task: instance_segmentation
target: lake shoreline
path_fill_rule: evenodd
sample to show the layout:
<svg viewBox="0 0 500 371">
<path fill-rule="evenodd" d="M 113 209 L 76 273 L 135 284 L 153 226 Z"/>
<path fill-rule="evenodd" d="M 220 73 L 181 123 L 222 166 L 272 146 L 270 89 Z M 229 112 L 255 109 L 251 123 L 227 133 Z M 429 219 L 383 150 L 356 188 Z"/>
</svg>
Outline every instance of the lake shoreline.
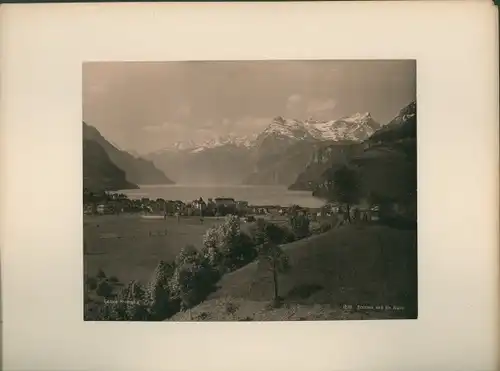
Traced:
<svg viewBox="0 0 500 371">
<path fill-rule="evenodd" d="M 138 199 L 145 198 L 156 199 L 161 198 L 167 200 L 179 200 L 185 202 L 190 202 L 201 197 L 205 200 L 219 198 L 232 198 L 238 201 L 245 201 L 252 205 L 278 205 L 282 207 L 288 207 L 293 205 L 297 205 L 308 208 L 318 208 L 324 206 L 325 200 L 312 195 L 311 191 L 289 190 L 286 186 L 266 185 L 261 186 L 247 185 L 198 185 L 176 184 L 164 184 L 162 185 L 139 185 L 139 189 L 120 190 L 112 193 L 121 193 L 125 195 L 130 199 Z"/>
</svg>

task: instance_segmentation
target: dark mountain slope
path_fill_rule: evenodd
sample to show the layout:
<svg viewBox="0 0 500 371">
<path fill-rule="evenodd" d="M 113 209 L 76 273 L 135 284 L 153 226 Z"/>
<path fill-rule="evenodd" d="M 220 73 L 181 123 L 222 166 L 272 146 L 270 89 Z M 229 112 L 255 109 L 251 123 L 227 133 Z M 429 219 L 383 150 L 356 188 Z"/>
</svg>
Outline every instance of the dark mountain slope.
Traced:
<svg viewBox="0 0 500 371">
<path fill-rule="evenodd" d="M 96 128 L 83 122 L 83 138 L 85 139 L 92 140 L 99 144 L 106 152 L 113 163 L 125 171 L 127 180 L 136 184 L 172 184 L 174 182 L 158 169 L 155 166 L 152 162 L 141 158 L 136 158 L 129 153 L 118 149 L 104 138 Z"/>
<path fill-rule="evenodd" d="M 92 192 L 107 191 L 113 191 L 123 189 L 131 189 L 138 188 L 137 185 L 131 183 L 126 179 L 125 172 L 114 164 L 100 144 L 92 140 L 84 139 L 83 142 L 83 186 Z"/>
</svg>

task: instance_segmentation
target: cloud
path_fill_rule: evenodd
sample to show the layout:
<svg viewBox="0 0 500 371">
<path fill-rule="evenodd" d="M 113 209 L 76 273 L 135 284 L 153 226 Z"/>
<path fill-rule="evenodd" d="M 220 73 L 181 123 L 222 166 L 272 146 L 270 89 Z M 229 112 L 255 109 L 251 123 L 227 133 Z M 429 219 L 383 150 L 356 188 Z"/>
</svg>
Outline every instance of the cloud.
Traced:
<svg viewBox="0 0 500 371">
<path fill-rule="evenodd" d="M 303 97 L 299 94 L 294 94 L 288 97 L 286 106 L 287 110 L 292 110 L 302 103 L 303 99 Z"/>
<path fill-rule="evenodd" d="M 164 122 L 158 125 L 153 125 L 145 126 L 143 130 L 154 137 L 156 141 L 161 140 L 165 143 L 173 143 L 177 141 L 192 141 L 196 143 L 201 143 L 209 139 L 218 137 L 221 134 L 219 130 L 215 130 L 214 127 L 213 122 L 209 120 L 201 126 L 195 128 L 193 125 L 185 124 L 181 122 L 171 121 Z"/>
<path fill-rule="evenodd" d="M 252 135 L 257 134 L 263 131 L 272 121 L 272 117 L 244 117 L 244 118 L 234 121 L 231 130 L 234 134 L 239 135 Z"/>
<path fill-rule="evenodd" d="M 157 125 L 149 125 L 142 128 L 142 130 L 147 132 L 154 133 L 159 133 L 166 132 L 171 133 L 178 132 L 186 130 L 185 125 L 182 124 L 177 122 L 168 121 Z"/>
<path fill-rule="evenodd" d="M 319 119 L 331 119 L 331 115 L 332 117 L 337 104 L 337 102 L 333 99 L 325 99 L 323 100 L 317 99 L 308 102 L 307 107 L 307 115 Z"/>
<path fill-rule="evenodd" d="M 298 94 L 294 94 L 290 96 L 289 96 L 286 102 L 286 110 L 285 115 L 289 117 L 298 118 L 302 117 L 305 111 L 306 105 L 305 101 L 302 95 Z"/>
<path fill-rule="evenodd" d="M 191 106 L 188 104 L 183 104 L 179 106 L 176 112 L 176 116 L 180 119 L 184 119 L 189 117 L 191 114 Z"/>
<path fill-rule="evenodd" d="M 294 94 L 289 96 L 286 103 L 286 116 L 297 119 L 304 119 L 312 117 L 318 119 L 331 119 L 337 104 L 336 100 L 329 98 L 307 98 L 299 94 Z"/>
<path fill-rule="evenodd" d="M 201 124 L 200 129 L 205 130 L 210 130 L 214 128 L 215 126 L 215 124 L 213 120 L 208 120 Z"/>
<path fill-rule="evenodd" d="M 192 132 L 196 131 L 200 134 L 212 135 L 228 135 L 230 134 L 239 136 L 242 135 L 251 135 L 259 133 L 267 127 L 271 123 L 272 119 L 271 117 L 256 117 L 246 116 L 239 119 L 234 119 L 224 118 L 221 120 L 208 120 L 200 126 L 191 130 Z"/>
</svg>

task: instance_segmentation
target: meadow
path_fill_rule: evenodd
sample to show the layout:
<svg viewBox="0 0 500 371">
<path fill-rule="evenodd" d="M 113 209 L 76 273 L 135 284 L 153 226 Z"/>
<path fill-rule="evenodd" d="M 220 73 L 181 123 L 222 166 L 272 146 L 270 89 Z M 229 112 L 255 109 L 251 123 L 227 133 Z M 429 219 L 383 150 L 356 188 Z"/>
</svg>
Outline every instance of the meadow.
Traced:
<svg viewBox="0 0 500 371">
<path fill-rule="evenodd" d="M 160 260 L 172 261 L 183 247 L 190 244 L 198 248 L 202 247 L 203 235 L 208 228 L 222 222 L 224 219 L 207 218 L 201 223 L 200 219 L 195 217 L 185 217 L 178 220 L 174 217 L 168 217 L 165 221 L 161 218 L 144 218 L 139 215 L 121 215 L 84 216 L 84 237 L 87 251 L 84 255 L 84 272 L 90 276 L 95 276 L 101 268 L 109 276 L 116 276 L 120 281 L 125 283 L 136 280 L 144 284 L 148 282 L 152 273 Z"/>
<path fill-rule="evenodd" d="M 268 307 L 273 298 L 273 281 L 269 271 L 263 270 L 257 262 L 253 262 L 222 277 L 215 290 L 204 301 L 189 311 L 176 313 L 170 320 L 317 320 L 417 318 L 417 238 L 415 229 L 389 227 L 375 223 L 345 225 L 282 246 L 292 268 L 288 273 L 279 275 L 280 295 L 284 301 L 281 307 Z M 202 247 L 204 233 L 208 228 L 223 222 L 223 218 L 205 218 L 203 224 L 198 217 L 185 217 L 178 220 L 174 217 L 163 219 L 128 215 L 86 216 L 84 220 L 84 233 L 87 252 L 84 256 L 85 273 L 94 277 L 102 269 L 108 277 L 115 276 L 122 284 L 135 280 L 147 284 L 159 261 L 172 261 L 185 245 L 192 245 L 198 249 Z M 241 223 L 242 231 L 252 235 L 252 223 Z M 272 218 L 275 224 L 286 223 L 286 219 Z"/>
</svg>

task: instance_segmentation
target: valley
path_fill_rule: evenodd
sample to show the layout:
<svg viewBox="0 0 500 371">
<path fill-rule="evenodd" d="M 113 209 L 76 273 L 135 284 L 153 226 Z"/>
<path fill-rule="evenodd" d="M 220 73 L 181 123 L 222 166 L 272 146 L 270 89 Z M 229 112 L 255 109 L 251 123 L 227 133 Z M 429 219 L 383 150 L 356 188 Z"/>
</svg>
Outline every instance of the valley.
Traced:
<svg viewBox="0 0 500 371">
<path fill-rule="evenodd" d="M 241 184 L 254 185 L 292 185 L 306 167 L 317 150 L 329 144 L 344 143 L 361 143 L 382 126 L 368 113 L 357 113 L 351 116 L 329 121 L 287 119 L 281 116 L 275 117 L 261 133 L 249 138 L 245 137 L 229 136 L 216 141 L 210 141 L 197 145 L 193 142 L 177 143 L 173 146 L 145 155 L 146 159 L 150 160 L 159 168 L 171 176 L 179 183 Z"/>
</svg>

